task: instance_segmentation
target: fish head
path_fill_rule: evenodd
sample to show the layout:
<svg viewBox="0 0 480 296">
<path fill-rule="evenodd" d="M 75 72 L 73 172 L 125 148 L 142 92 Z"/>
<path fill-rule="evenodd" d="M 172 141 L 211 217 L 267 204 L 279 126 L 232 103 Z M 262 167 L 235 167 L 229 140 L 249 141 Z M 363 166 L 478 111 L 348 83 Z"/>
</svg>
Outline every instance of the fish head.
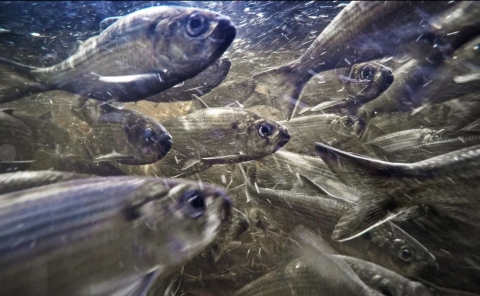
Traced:
<svg viewBox="0 0 480 296">
<path fill-rule="evenodd" d="M 346 79 L 345 84 L 348 93 L 355 98 L 363 102 L 367 102 L 376 98 L 387 89 L 393 83 L 394 77 L 392 72 L 389 68 L 374 62 L 367 62 L 352 65 L 348 79 Z"/>
<path fill-rule="evenodd" d="M 230 19 L 226 16 L 210 11 L 201 9 L 176 7 L 177 8 L 171 8 L 170 15 L 161 19 L 154 29 L 154 58 L 157 62 L 157 70 L 160 71 L 162 79 L 173 86 L 180 82 L 195 76 L 207 68 L 221 57 L 233 41 L 236 35 L 236 30 Z"/>
<path fill-rule="evenodd" d="M 329 124 L 331 130 L 336 132 L 337 135 L 345 137 L 344 141 L 345 140 L 347 140 L 351 138 L 360 134 L 360 133 L 363 129 L 362 122 L 358 121 L 355 121 L 348 116 L 343 116 L 334 119 L 330 122 L 330 126 Z M 336 139 L 339 140 L 341 139 Z"/>
<path fill-rule="evenodd" d="M 397 226 L 392 223 L 388 226 L 386 225 L 373 230 L 373 241 L 380 247 L 377 255 L 373 255 L 379 260 L 384 262 L 381 264 L 400 274 L 411 277 L 420 277 L 428 273 L 435 271 L 438 267 L 435 256 L 430 253 L 421 243 Z"/>
<path fill-rule="evenodd" d="M 121 163 L 139 165 L 153 163 L 163 158 L 171 149 L 173 142 L 171 135 L 168 132 L 162 125 L 153 119 L 142 114 L 137 114 L 137 112 L 133 112 L 127 116 L 126 116 L 123 127 L 123 131 L 128 142 L 131 146 L 134 159 L 130 160 L 121 161 Z"/>
<path fill-rule="evenodd" d="M 282 125 L 275 121 L 260 117 L 257 113 L 252 113 L 253 115 L 245 128 L 246 145 L 245 146 L 245 153 L 257 158 L 263 157 L 273 153 L 288 143 L 291 137 L 287 129 Z"/>
<path fill-rule="evenodd" d="M 158 256 L 169 261 L 170 265 L 179 267 L 187 262 L 206 248 L 216 237 L 221 225 L 229 219 L 232 204 L 229 198 L 223 190 L 203 183 L 178 179 L 163 179 L 156 182 L 150 182 L 146 200 L 152 200 L 141 207 L 139 212 L 134 213 L 140 223 L 144 223 L 153 248 Z M 167 187 L 167 194 L 164 193 Z"/>
</svg>

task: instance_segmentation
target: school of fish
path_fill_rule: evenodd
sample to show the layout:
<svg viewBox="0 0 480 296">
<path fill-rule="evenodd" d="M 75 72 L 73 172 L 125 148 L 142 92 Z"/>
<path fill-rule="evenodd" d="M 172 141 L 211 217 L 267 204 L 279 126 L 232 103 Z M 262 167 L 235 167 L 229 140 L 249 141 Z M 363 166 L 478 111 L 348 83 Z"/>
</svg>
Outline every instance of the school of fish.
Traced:
<svg viewBox="0 0 480 296">
<path fill-rule="evenodd" d="M 148 7 L 100 21 L 98 34 L 78 43 L 69 58 L 47 67 L 33 67 L 19 57 L 0 54 L 0 295 L 110 295 L 189 296 L 231 295 L 240 296 L 403 295 L 480 295 L 480 62 L 480 1 L 353 1 L 339 6 L 339 11 L 323 29 L 312 28 L 316 36 L 301 53 L 278 49 L 279 58 L 242 47 L 244 25 L 235 24 L 227 9 L 219 13 L 202 8 L 167 5 Z M 321 2 L 298 2 L 315 8 Z M 249 60 L 254 53 L 263 58 Z M 11 32 L 0 27 L 0 34 Z"/>
</svg>

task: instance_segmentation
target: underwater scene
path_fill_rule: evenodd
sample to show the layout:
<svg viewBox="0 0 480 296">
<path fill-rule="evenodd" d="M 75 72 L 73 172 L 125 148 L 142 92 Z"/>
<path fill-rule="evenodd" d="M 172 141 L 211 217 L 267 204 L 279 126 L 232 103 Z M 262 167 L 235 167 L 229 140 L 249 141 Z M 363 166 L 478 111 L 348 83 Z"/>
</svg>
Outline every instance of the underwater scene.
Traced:
<svg viewBox="0 0 480 296">
<path fill-rule="evenodd" d="M 341 296 L 358 295 L 415 296 L 480 295 L 480 1 L 4 1 L 0 1 L 0 296 L 104 295 L 193 296 Z"/>
</svg>

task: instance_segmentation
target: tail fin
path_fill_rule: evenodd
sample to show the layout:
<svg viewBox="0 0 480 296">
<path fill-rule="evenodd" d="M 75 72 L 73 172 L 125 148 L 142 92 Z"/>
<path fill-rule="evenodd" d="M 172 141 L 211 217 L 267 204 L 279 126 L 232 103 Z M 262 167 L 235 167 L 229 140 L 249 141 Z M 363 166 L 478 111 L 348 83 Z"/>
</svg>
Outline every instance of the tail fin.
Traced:
<svg viewBox="0 0 480 296">
<path fill-rule="evenodd" d="M 4 59 L 0 57 L 0 103 L 3 103 L 19 99 L 26 96 L 36 93 L 48 90 L 46 86 L 41 83 L 33 72 L 31 71 L 36 69 L 35 68 Z"/>
<path fill-rule="evenodd" d="M 253 78 L 256 83 L 256 87 L 255 91 L 259 92 L 266 96 L 266 100 L 265 104 L 281 110 L 285 119 L 290 120 L 296 109 L 300 105 L 299 96 L 306 82 L 297 79 L 297 74 L 292 67 L 286 65 L 257 74 Z"/>
</svg>

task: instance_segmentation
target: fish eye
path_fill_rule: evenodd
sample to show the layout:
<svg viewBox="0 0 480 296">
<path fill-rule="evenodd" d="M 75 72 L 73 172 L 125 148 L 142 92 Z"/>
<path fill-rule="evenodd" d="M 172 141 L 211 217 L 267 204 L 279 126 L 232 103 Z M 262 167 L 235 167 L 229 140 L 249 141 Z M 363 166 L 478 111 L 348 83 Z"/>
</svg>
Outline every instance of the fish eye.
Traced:
<svg viewBox="0 0 480 296">
<path fill-rule="evenodd" d="M 186 216 L 192 219 L 196 219 L 203 215 L 206 210 L 206 206 L 204 198 L 201 193 L 195 190 L 191 190 L 184 193 L 181 197 L 179 201 L 181 208 L 182 213 Z"/>
<path fill-rule="evenodd" d="M 401 248 L 397 255 L 404 261 L 405 261 L 409 262 L 413 260 L 413 254 L 408 248 L 405 247 Z"/>
<path fill-rule="evenodd" d="M 365 66 L 365 68 L 364 66 L 360 72 L 360 76 L 361 80 L 371 80 L 374 78 L 376 70 L 370 66 Z"/>
<path fill-rule="evenodd" d="M 148 128 L 144 130 L 144 140 L 146 144 L 151 144 L 155 142 L 156 142 L 156 135 L 155 131 L 152 130 L 154 129 Z"/>
<path fill-rule="evenodd" d="M 196 37 L 200 35 L 205 32 L 208 26 L 208 24 L 204 17 L 198 14 L 193 14 L 188 18 L 186 26 L 186 30 L 189 36 L 194 37 Z"/>
<path fill-rule="evenodd" d="M 351 128 L 355 123 L 351 118 L 347 118 L 344 122 L 344 126 L 348 128 Z"/>
<path fill-rule="evenodd" d="M 274 127 L 271 125 L 265 122 L 259 125 L 257 130 L 259 135 L 261 138 L 265 138 L 272 135 L 274 130 Z"/>
</svg>

